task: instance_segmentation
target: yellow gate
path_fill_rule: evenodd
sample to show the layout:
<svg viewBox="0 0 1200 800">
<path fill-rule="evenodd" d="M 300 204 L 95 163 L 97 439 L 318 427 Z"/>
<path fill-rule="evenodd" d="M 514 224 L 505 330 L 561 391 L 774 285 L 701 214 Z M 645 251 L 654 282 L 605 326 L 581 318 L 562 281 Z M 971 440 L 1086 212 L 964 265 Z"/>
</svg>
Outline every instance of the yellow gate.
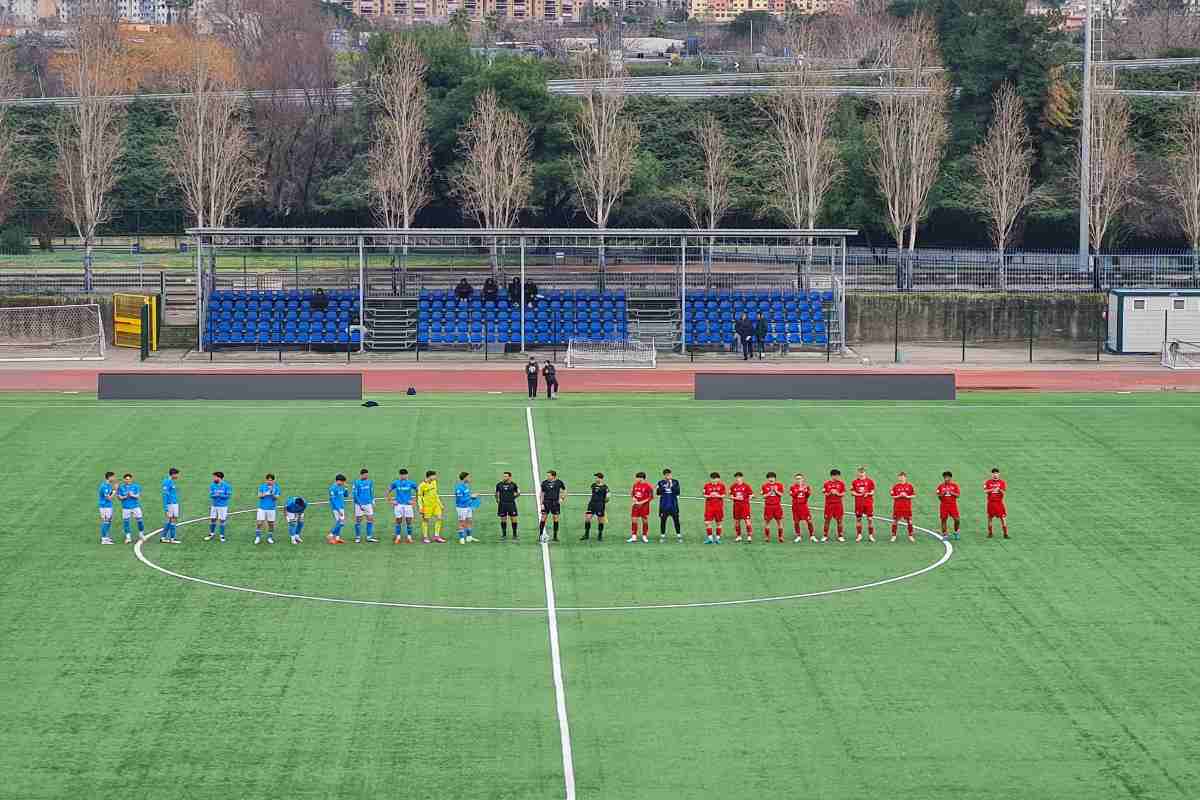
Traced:
<svg viewBox="0 0 1200 800">
<path fill-rule="evenodd" d="M 127 294 L 113 293 L 113 343 L 120 347 L 140 348 L 142 340 L 142 308 L 148 306 L 149 332 L 149 345 L 151 350 L 157 350 L 158 323 L 154 295 Z"/>
</svg>

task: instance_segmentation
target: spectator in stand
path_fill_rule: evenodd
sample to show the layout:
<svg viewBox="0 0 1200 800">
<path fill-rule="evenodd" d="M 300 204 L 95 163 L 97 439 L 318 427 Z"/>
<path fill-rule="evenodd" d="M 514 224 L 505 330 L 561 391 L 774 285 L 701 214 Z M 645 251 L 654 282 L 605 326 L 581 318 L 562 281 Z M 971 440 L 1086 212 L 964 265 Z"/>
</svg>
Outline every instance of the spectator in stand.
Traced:
<svg viewBox="0 0 1200 800">
<path fill-rule="evenodd" d="M 468 280 L 464 276 L 459 282 L 455 288 L 454 293 L 460 304 L 469 301 L 474 291 Z"/>
<path fill-rule="evenodd" d="M 508 285 L 508 298 L 510 303 L 515 305 L 520 302 L 522 293 L 521 288 L 521 283 L 519 277 L 514 277 Z"/>
<path fill-rule="evenodd" d="M 329 305 L 329 300 L 322 288 L 316 288 L 314 295 L 310 302 L 310 309 L 316 311 L 323 311 L 327 309 Z"/>
<path fill-rule="evenodd" d="M 527 306 L 532 307 L 535 305 L 538 298 L 538 287 L 536 283 L 529 281 L 525 282 L 525 302 Z"/>
<path fill-rule="evenodd" d="M 768 324 L 760 311 L 756 316 L 754 327 L 754 333 L 757 351 L 760 359 L 764 356 L 765 345 L 768 334 Z"/>
<path fill-rule="evenodd" d="M 752 357 L 753 347 L 754 323 L 750 320 L 744 311 L 735 324 L 734 331 L 742 350 L 743 360 L 748 360 Z"/>
<path fill-rule="evenodd" d="M 483 284 L 482 293 L 482 297 L 485 302 L 495 302 L 498 298 L 498 285 L 494 278 L 488 277 Z"/>
</svg>

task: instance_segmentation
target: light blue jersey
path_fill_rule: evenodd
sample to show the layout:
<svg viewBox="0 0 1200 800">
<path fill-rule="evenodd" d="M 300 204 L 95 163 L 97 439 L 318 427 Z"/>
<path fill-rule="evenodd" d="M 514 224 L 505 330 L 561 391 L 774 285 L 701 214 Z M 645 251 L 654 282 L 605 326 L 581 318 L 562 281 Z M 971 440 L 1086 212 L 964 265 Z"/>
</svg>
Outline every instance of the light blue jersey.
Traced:
<svg viewBox="0 0 1200 800">
<path fill-rule="evenodd" d="M 109 509 L 113 508 L 114 487 L 106 481 L 99 484 L 98 489 L 98 507 L 101 509 Z"/>
<path fill-rule="evenodd" d="M 128 484 L 122 483 L 118 485 L 116 492 L 117 498 L 120 500 L 122 509 L 132 509 L 140 507 L 140 485 L 136 482 Z"/>
<path fill-rule="evenodd" d="M 177 505 L 179 502 L 178 489 L 175 480 L 168 475 L 163 480 L 161 486 L 161 491 L 163 507 L 165 512 L 170 505 Z"/>
<path fill-rule="evenodd" d="M 395 498 L 394 502 L 398 505 L 412 505 L 414 494 L 417 488 L 417 484 L 406 478 L 394 480 L 389 487 Z"/>
<path fill-rule="evenodd" d="M 353 499 L 355 504 L 360 506 L 369 505 L 374 503 L 374 485 L 373 480 L 360 478 L 353 481 Z"/>
<path fill-rule="evenodd" d="M 465 482 L 461 482 L 455 485 L 455 504 L 456 508 L 473 508 L 471 486 Z"/>
<path fill-rule="evenodd" d="M 329 505 L 331 510 L 336 511 L 344 511 L 346 502 L 350 493 L 348 487 L 335 483 L 329 487 Z"/>
<path fill-rule="evenodd" d="M 271 484 L 264 482 L 258 488 L 259 497 L 258 502 L 258 508 L 265 510 L 275 510 L 280 493 L 280 488 L 278 483 Z"/>
<path fill-rule="evenodd" d="M 228 507 L 233 491 L 231 485 L 223 480 L 219 482 L 210 483 L 209 490 L 211 506 L 217 508 Z"/>
</svg>

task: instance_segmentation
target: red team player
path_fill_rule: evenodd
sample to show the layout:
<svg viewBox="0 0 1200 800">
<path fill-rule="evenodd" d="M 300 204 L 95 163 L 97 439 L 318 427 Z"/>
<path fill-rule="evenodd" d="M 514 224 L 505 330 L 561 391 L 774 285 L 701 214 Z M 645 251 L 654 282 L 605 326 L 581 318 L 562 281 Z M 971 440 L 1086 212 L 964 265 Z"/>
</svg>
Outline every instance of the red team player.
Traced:
<svg viewBox="0 0 1200 800">
<path fill-rule="evenodd" d="M 843 518 L 844 514 L 843 498 L 847 490 L 839 469 L 831 469 L 830 474 L 830 479 L 823 484 L 823 493 L 825 499 L 823 533 L 822 542 L 828 542 L 830 522 L 836 519 L 837 535 L 837 541 L 844 542 Z"/>
<path fill-rule="evenodd" d="M 631 511 L 631 536 L 626 542 L 633 543 L 638 541 L 638 528 L 640 519 L 642 543 L 648 543 L 648 534 L 649 526 L 648 521 L 651 502 L 654 495 L 654 488 L 646 479 L 646 473 L 639 471 L 636 475 L 631 491 L 632 502 Z"/>
<path fill-rule="evenodd" d="M 770 521 L 775 521 L 777 528 L 777 542 L 784 542 L 782 500 L 784 492 L 784 485 L 778 481 L 776 472 L 767 472 L 766 481 L 760 489 L 764 504 L 764 510 L 763 515 L 765 540 L 769 542 L 771 538 L 770 533 Z"/>
<path fill-rule="evenodd" d="M 750 504 L 750 500 L 754 493 L 752 487 L 744 481 L 743 473 L 735 472 L 734 481 L 729 487 L 729 493 L 733 501 L 732 513 L 735 531 L 735 542 L 743 541 L 742 528 L 744 522 L 745 528 L 745 541 L 749 543 L 752 539 L 752 526 Z"/>
<path fill-rule="evenodd" d="M 867 520 L 869 542 L 876 542 L 873 526 L 875 483 L 869 476 L 865 466 L 860 466 L 857 471 L 857 476 L 851 481 L 851 492 L 854 497 L 854 504 L 856 527 L 856 542 L 861 542 L 863 537 L 863 517 Z"/>
<path fill-rule="evenodd" d="M 725 504 L 724 499 L 727 493 L 727 487 L 720 479 L 719 472 L 711 472 L 710 481 L 703 486 L 703 494 L 705 501 L 704 517 L 706 532 L 705 544 L 720 544 L 721 538 Z"/>
<path fill-rule="evenodd" d="M 960 516 L 958 506 L 958 499 L 962 493 L 958 484 L 954 482 L 951 471 L 944 471 L 942 475 L 943 481 L 937 488 L 936 493 L 939 499 L 939 512 L 941 527 L 941 532 L 944 538 L 947 533 L 947 519 L 953 519 L 953 533 L 952 538 L 956 540 L 960 538 Z"/>
<path fill-rule="evenodd" d="M 1007 487 L 1006 483 L 1000 476 L 999 468 L 992 468 L 990 477 L 984 484 L 984 489 L 987 496 L 987 507 L 986 505 L 988 538 L 993 538 L 993 519 L 998 518 L 1001 522 L 1003 537 L 1006 539 L 1010 538 L 1007 527 L 1006 510 L 1004 499 Z"/>
<path fill-rule="evenodd" d="M 907 526 L 907 537 L 910 542 L 915 542 L 912 518 L 912 500 L 916 493 L 915 488 L 909 481 L 905 472 L 900 472 L 897 477 L 897 481 L 891 488 L 890 493 L 893 500 L 893 507 L 890 542 L 896 542 L 898 524 L 903 520 Z"/>
<path fill-rule="evenodd" d="M 792 517 L 794 525 L 795 535 L 794 543 L 802 542 L 801 522 L 806 522 L 808 533 L 808 539 L 811 543 L 816 541 L 811 513 L 808 503 L 813 488 L 807 484 L 804 474 L 798 472 L 794 477 L 794 481 L 790 488 Z"/>
</svg>

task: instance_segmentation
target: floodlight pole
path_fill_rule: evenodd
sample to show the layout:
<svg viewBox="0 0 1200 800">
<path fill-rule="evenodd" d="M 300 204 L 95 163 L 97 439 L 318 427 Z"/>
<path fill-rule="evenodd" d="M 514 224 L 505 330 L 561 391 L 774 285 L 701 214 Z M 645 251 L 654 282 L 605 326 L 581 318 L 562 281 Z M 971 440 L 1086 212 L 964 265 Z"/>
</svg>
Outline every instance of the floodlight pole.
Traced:
<svg viewBox="0 0 1200 800">
<path fill-rule="evenodd" d="M 680 306 L 681 316 L 680 323 L 681 327 L 680 332 L 680 355 L 686 355 L 687 351 L 687 342 L 686 333 L 687 329 L 686 318 L 686 279 L 687 257 L 686 253 L 687 243 L 687 237 L 685 234 L 681 239 Z"/>
<path fill-rule="evenodd" d="M 357 237 L 358 256 L 359 278 L 359 289 L 358 296 L 359 302 L 360 326 L 365 322 L 365 308 L 364 304 L 365 298 L 365 241 L 363 236 Z"/>
<path fill-rule="evenodd" d="M 525 292 L 526 270 L 526 241 L 524 236 L 520 236 L 520 294 L 519 298 L 520 308 L 520 323 L 521 327 L 520 338 L 521 352 L 523 355 L 526 351 L 526 334 L 525 330 L 526 314 Z"/>
<path fill-rule="evenodd" d="M 195 276 L 196 280 L 197 336 L 198 350 L 203 353 L 206 349 L 203 335 L 206 316 L 206 295 L 204 289 L 203 263 L 200 244 L 203 239 L 198 232 L 193 239 L 193 245 L 196 269 Z"/>
<path fill-rule="evenodd" d="M 1099 273 L 1091 269 L 1089 251 L 1091 156 L 1090 150 L 1092 83 L 1091 79 L 1092 61 L 1092 0 L 1087 0 L 1085 7 L 1082 79 L 1082 98 L 1080 160 L 1079 235 L 1079 263 L 1080 269 L 1093 271 L 1093 288 L 1099 288 Z"/>
</svg>

